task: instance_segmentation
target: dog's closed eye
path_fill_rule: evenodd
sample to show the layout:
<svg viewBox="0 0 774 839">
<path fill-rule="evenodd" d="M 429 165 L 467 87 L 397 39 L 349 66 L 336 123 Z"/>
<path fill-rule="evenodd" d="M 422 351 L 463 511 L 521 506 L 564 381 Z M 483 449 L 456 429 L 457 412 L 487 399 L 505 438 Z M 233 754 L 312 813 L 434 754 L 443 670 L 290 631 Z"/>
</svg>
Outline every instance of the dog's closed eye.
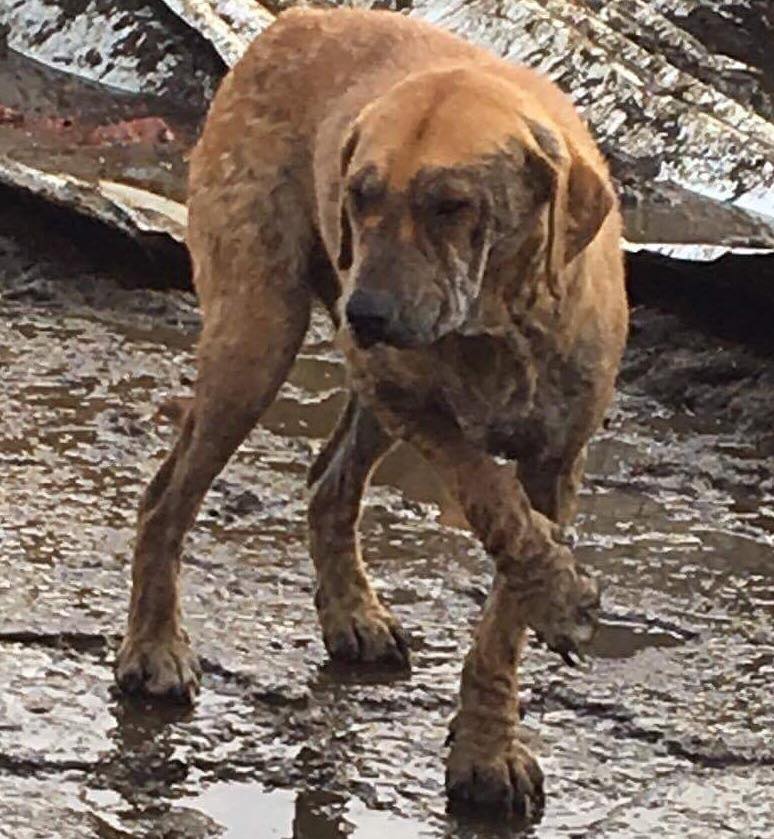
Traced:
<svg viewBox="0 0 774 839">
<path fill-rule="evenodd" d="M 439 222 L 452 224 L 467 218 L 468 214 L 474 207 L 474 200 L 470 195 L 448 194 L 434 197 L 425 204 L 428 215 Z"/>
<path fill-rule="evenodd" d="M 460 197 L 455 198 L 446 198 L 438 200 L 433 204 L 431 209 L 435 215 L 443 217 L 454 217 L 471 208 L 472 204 L 471 199 Z"/>
<path fill-rule="evenodd" d="M 369 167 L 354 175 L 347 188 L 349 199 L 356 212 L 364 212 L 369 207 L 384 197 L 386 190 L 385 184 L 383 180 L 373 168 Z"/>
</svg>

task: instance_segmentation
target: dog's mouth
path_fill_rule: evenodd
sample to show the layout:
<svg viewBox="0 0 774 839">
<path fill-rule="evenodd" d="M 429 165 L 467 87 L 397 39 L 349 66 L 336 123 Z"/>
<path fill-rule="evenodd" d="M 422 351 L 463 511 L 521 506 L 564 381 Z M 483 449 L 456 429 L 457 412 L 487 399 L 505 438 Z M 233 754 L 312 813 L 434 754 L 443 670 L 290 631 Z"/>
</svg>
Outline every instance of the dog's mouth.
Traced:
<svg viewBox="0 0 774 839">
<path fill-rule="evenodd" d="M 432 343 L 432 339 L 428 340 L 423 340 L 398 323 L 386 325 L 386 327 L 378 323 L 360 323 L 356 325 L 349 322 L 349 328 L 356 345 L 363 351 L 379 345 L 390 347 L 400 350 L 405 350 L 425 346 Z"/>
<path fill-rule="evenodd" d="M 369 349 L 378 345 L 389 346 L 398 349 L 408 349 L 429 345 L 433 340 L 423 340 L 396 323 L 385 328 L 382 324 L 369 322 L 354 324 L 349 321 L 349 328 L 357 347 L 361 349 Z"/>
</svg>

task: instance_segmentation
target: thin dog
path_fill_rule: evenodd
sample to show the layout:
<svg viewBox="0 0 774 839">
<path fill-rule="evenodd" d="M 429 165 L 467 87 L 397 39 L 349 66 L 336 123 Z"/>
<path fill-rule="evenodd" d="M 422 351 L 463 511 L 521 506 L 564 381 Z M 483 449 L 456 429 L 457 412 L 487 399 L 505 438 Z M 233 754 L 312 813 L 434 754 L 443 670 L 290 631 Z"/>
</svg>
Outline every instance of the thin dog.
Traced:
<svg viewBox="0 0 774 839">
<path fill-rule="evenodd" d="M 117 661 L 117 679 L 125 689 L 192 700 L 198 686 L 197 662 L 181 622 L 178 588 L 181 545 L 209 485 L 272 402 L 303 341 L 314 301 L 327 306 L 348 366 L 350 395 L 339 423 L 311 470 L 310 547 L 317 575 L 316 604 L 327 650 L 337 660 L 406 664 L 410 650 L 397 620 L 374 594 L 362 560 L 357 531 L 361 500 L 371 472 L 397 440 L 408 441 L 436 468 L 496 565 L 494 581 L 472 648 L 465 659 L 447 769 L 447 789 L 451 800 L 521 814 L 541 805 L 542 771 L 519 735 L 517 665 L 530 627 L 568 662 L 592 637 L 599 608 L 598 586 L 575 562 L 561 534 L 573 516 L 589 439 L 609 404 L 628 329 L 618 207 L 605 162 L 570 101 L 548 80 L 524 67 L 511 65 L 430 25 L 389 12 L 292 10 L 282 15 L 254 43 L 222 83 L 191 159 L 188 240 L 203 320 L 194 397 L 181 418 L 178 440 L 143 496 L 139 517 L 128 628 Z"/>
</svg>

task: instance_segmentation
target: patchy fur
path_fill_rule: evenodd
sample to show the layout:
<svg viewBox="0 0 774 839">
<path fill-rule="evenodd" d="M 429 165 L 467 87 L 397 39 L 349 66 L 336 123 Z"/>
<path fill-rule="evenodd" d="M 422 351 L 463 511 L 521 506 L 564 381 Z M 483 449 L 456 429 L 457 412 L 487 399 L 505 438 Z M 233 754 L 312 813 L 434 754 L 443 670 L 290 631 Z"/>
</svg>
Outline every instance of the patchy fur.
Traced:
<svg viewBox="0 0 774 839">
<path fill-rule="evenodd" d="M 196 660 L 181 624 L 177 584 L 182 541 L 211 482 L 275 397 L 301 345 L 315 298 L 329 307 L 349 369 L 351 392 L 348 407 L 311 472 L 310 547 L 317 574 L 316 603 L 327 649 L 337 659 L 406 665 L 409 647 L 395 618 L 379 601 L 368 580 L 357 533 L 362 495 L 375 466 L 397 439 L 410 441 L 436 468 L 497 565 L 493 588 L 463 670 L 460 704 L 453 726 L 446 784 L 452 801 L 506 812 L 531 810 L 542 801 L 542 773 L 518 734 L 517 668 L 528 626 L 568 660 L 592 635 L 598 604 L 597 586 L 576 564 L 559 533 L 573 516 L 587 443 L 610 401 L 627 328 L 618 209 L 605 164 L 569 100 L 549 81 L 525 68 L 513 66 L 422 22 L 383 12 L 295 10 L 282 15 L 254 44 L 222 83 L 191 161 L 188 239 L 203 319 L 194 399 L 166 411 L 179 422 L 179 439 L 143 497 L 139 518 L 128 629 L 118 656 L 117 677 L 124 688 L 191 700 L 198 686 Z"/>
</svg>

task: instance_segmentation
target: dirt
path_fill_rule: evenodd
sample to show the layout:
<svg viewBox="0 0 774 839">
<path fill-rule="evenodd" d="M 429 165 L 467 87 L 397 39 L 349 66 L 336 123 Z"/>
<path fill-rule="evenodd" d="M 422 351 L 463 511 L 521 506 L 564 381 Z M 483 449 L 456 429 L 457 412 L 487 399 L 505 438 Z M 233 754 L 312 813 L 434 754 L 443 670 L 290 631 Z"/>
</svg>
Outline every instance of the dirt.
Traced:
<svg viewBox="0 0 774 839">
<path fill-rule="evenodd" d="M 174 435 L 153 417 L 162 399 L 189 391 L 198 315 L 190 292 L 148 290 L 125 261 L 119 274 L 40 220 L 40 214 L 3 192 L 0 249 L 0 551 L 6 572 L 0 582 L 0 837 L 234 836 L 374 839 L 385 836 L 496 839 L 518 830 L 456 820 L 445 813 L 443 765 L 446 724 L 453 710 L 462 658 L 489 580 L 491 565 L 416 454 L 400 449 L 379 469 L 363 522 L 365 551 L 381 592 L 411 632 L 414 666 L 409 677 L 344 672 L 327 664 L 312 606 L 312 571 L 305 544 L 305 471 L 342 405 L 343 372 L 323 316 L 316 317 L 301 356 L 279 399 L 210 491 L 185 551 L 185 610 L 189 629 L 204 659 L 204 690 L 193 711 L 124 701 L 113 692 L 111 662 L 124 622 L 134 518 L 138 497 Z M 605 580 L 605 617 L 592 662 L 576 672 L 531 643 L 523 672 L 526 726 L 548 777 L 548 803 L 541 823 L 527 834 L 542 837 L 705 837 L 712 834 L 764 837 L 774 832 L 771 681 L 774 675 L 772 365 L 769 353 L 710 336 L 670 313 L 639 306 L 615 406 L 594 445 L 578 525 L 578 556 Z"/>
<path fill-rule="evenodd" d="M 312 571 L 305 544 L 306 470 L 342 405 L 343 371 L 321 314 L 279 399 L 211 490 L 185 551 L 186 622 L 204 661 L 204 690 L 193 711 L 126 701 L 113 691 L 111 663 L 124 624 L 135 506 L 174 433 L 154 416 L 165 397 L 189 392 L 198 317 L 191 292 L 153 289 L 148 285 L 186 285 L 185 259 L 133 246 L 98 224 L 69 217 L 3 188 L 0 194 L 0 556 L 6 570 L 0 581 L 0 837 L 232 837 L 498 839 L 520 831 L 447 817 L 443 789 L 446 724 L 454 708 L 461 662 L 490 579 L 491 566 L 431 473 L 409 449 L 400 449 L 379 469 L 364 517 L 364 546 L 380 590 L 412 634 L 414 668 L 407 677 L 347 672 L 327 664 L 312 606 Z M 527 835 L 543 837 L 764 837 L 774 835 L 774 713 L 770 698 L 774 667 L 772 544 L 774 540 L 774 390 L 772 257 L 734 257 L 703 267 L 642 253 L 630 257 L 633 327 L 616 403 L 594 445 L 578 523 L 578 556 L 605 580 L 605 615 L 590 664 L 574 672 L 532 643 L 523 670 L 524 721 L 548 778 L 547 811 Z M 155 3 L 12 1 L 13 45 L 93 80 L 76 79 L 0 47 L 0 155 L 49 170 L 128 183 L 182 200 L 186 153 L 224 64 L 200 38 Z M 764 118 L 771 115 L 771 73 L 762 3 L 653 4 L 710 49 L 745 59 L 747 67 L 706 59 L 667 27 L 650 36 L 607 3 L 632 42 L 666 57 Z M 770 241 L 769 221 L 663 183 L 642 195 L 664 153 L 636 132 L 624 143 L 614 129 L 603 133 L 622 187 L 630 239 L 766 246 Z M 597 95 L 592 71 L 586 105 L 602 126 L 620 101 L 671 136 L 669 107 L 660 116 L 636 97 Z M 506 31 L 501 5 L 463 6 L 460 25 Z M 737 184 L 764 184 L 767 170 L 742 143 Z M 533 13 L 511 9 L 513 50 L 532 43 Z M 684 164 L 712 172 L 721 151 L 714 134 Z M 405 9 L 412 3 L 386 1 L 376 5 Z M 557 64 L 579 73 L 576 59 Z M 737 14 L 730 30 L 725 5 Z"/>
</svg>

